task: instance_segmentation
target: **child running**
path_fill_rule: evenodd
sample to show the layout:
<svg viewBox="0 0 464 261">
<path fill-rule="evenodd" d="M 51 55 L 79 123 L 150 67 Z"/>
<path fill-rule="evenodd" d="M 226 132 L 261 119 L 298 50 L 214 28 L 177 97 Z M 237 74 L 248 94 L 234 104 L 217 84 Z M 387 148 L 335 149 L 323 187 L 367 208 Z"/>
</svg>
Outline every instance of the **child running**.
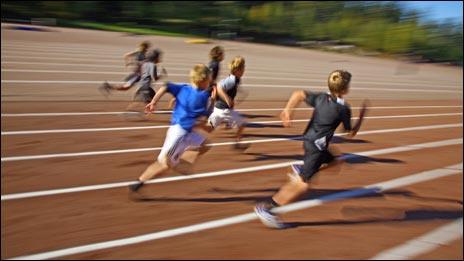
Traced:
<svg viewBox="0 0 464 261">
<path fill-rule="evenodd" d="M 209 115 L 207 108 L 209 98 L 211 94 L 206 90 L 210 86 L 211 78 L 211 72 L 207 66 L 202 64 L 199 64 L 194 66 L 190 73 L 191 85 L 187 84 L 176 84 L 168 82 L 165 86 L 161 87 L 151 101 L 145 108 L 146 113 L 153 112 L 157 103 L 164 94 L 168 92 L 174 96 L 177 100 L 172 116 L 171 125 L 167 132 L 164 144 L 157 160 L 146 169 L 139 178 L 137 183 L 129 186 L 130 192 L 136 192 L 143 186 L 145 182 L 164 173 L 178 164 L 181 158 L 186 161 L 192 164 L 196 160 L 198 156 L 204 153 L 210 148 L 206 146 L 206 138 L 194 130 L 203 130 L 207 132 L 211 132 L 212 128 L 206 124 L 198 121 L 200 117 Z"/>
<path fill-rule="evenodd" d="M 234 144 L 234 148 L 243 150 L 248 148 L 249 144 L 240 144 L 241 137 L 245 127 L 245 122 L 238 112 L 234 111 L 234 101 L 243 75 L 245 71 L 245 61 L 243 57 L 237 56 L 229 63 L 230 75 L 226 78 L 219 82 L 217 89 L 217 99 L 214 105 L 214 109 L 208 120 L 211 126 L 215 129 L 224 121 L 229 127 L 237 127 L 236 139 L 236 143 Z"/>
<path fill-rule="evenodd" d="M 156 49 L 149 52 L 145 61 L 142 66 L 141 71 L 141 75 L 139 83 L 139 87 L 135 93 L 132 101 L 125 110 L 132 112 L 137 112 L 139 116 L 142 114 L 141 104 L 146 105 L 152 100 L 156 93 L 154 89 L 152 88 L 152 84 L 160 79 L 167 77 L 167 72 L 163 67 L 162 73 L 158 74 L 157 64 L 161 63 L 161 58 L 162 54 L 161 50 Z"/>
<path fill-rule="evenodd" d="M 124 91 L 128 90 L 136 84 L 141 78 L 141 68 L 146 58 L 147 51 L 150 47 L 150 43 L 147 41 L 143 41 L 145 42 L 140 43 L 138 49 L 132 52 L 127 53 L 124 55 L 125 65 L 127 67 L 133 64 L 133 72 L 125 78 L 125 83 L 123 84 L 112 85 L 105 81 L 99 88 L 103 95 L 108 96 L 112 90 Z"/>
<path fill-rule="evenodd" d="M 162 78 L 167 77 L 167 72 L 163 67 L 162 73 L 158 74 L 157 66 L 161 61 L 162 52 L 158 48 L 150 52 L 142 66 L 141 71 L 141 77 L 139 85 L 140 86 L 135 93 L 134 98 L 135 103 L 142 102 L 146 105 L 151 102 L 156 93 L 152 87 L 152 83 L 157 81 Z M 129 104 L 128 111 L 134 106 Z"/>
<path fill-rule="evenodd" d="M 208 66 L 209 68 L 212 72 L 212 80 L 209 89 L 209 91 L 213 92 L 216 85 L 216 81 L 219 74 L 220 68 L 220 62 L 223 61 L 224 57 L 224 50 L 222 46 L 216 46 L 211 49 L 209 53 L 210 61 Z M 177 99 L 173 98 L 169 101 L 168 107 L 169 109 L 173 109 L 176 100 Z"/>
<path fill-rule="evenodd" d="M 366 111 L 366 100 L 364 103 L 360 112 L 360 116 L 353 128 L 351 124 L 351 108 L 344 102 L 343 97 L 349 92 L 351 77 L 349 72 L 342 70 L 335 70 L 329 76 L 328 81 L 329 93 L 316 93 L 300 90 L 293 93 L 281 115 L 284 127 L 289 127 L 293 116 L 293 109 L 297 107 L 303 100 L 314 109 L 313 116 L 306 129 L 303 136 L 304 146 L 304 165 L 292 165 L 291 168 L 293 173 L 289 175 L 290 181 L 280 188 L 280 190 L 267 202 L 258 203 L 255 208 L 255 212 L 264 225 L 273 228 L 284 228 L 285 226 L 276 215 L 272 213 L 272 208 L 285 205 L 293 202 L 309 190 L 309 182 L 312 176 L 318 172 L 322 164 L 328 164 L 327 168 L 336 165 L 342 161 L 336 158 L 329 152 L 328 147 L 336 129 L 340 123 L 343 123 L 344 129 L 349 132 L 347 137 L 351 138 L 355 136 L 360 128 L 362 122 Z"/>
</svg>

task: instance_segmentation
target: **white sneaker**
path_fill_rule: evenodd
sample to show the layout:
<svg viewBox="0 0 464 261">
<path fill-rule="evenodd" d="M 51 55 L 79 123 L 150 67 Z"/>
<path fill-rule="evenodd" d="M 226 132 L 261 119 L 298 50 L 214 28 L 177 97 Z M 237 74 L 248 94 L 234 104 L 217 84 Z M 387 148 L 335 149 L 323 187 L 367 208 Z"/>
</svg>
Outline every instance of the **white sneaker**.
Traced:
<svg viewBox="0 0 464 261">
<path fill-rule="evenodd" d="M 257 204 L 254 209 L 256 214 L 262 223 L 266 226 L 270 228 L 280 229 L 285 228 L 285 224 L 282 222 L 280 220 L 277 216 L 271 213 L 265 206 L 261 204 Z"/>
</svg>

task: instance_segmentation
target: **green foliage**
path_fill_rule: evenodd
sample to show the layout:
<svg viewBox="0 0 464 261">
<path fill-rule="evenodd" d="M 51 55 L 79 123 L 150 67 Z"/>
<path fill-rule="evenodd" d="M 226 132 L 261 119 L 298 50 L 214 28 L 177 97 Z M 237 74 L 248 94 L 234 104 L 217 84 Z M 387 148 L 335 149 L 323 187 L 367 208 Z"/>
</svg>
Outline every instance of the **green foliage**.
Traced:
<svg viewBox="0 0 464 261">
<path fill-rule="evenodd" d="M 93 27 L 108 30 L 120 30 L 148 33 L 156 33 L 160 31 L 169 31 L 204 34 L 216 30 L 231 30 L 243 35 L 252 35 L 258 41 L 265 37 L 276 42 L 278 37 L 292 38 L 296 41 L 321 40 L 338 40 L 343 43 L 355 45 L 364 49 L 391 54 L 413 54 L 432 61 L 444 61 L 462 64 L 462 24 L 458 25 L 448 22 L 441 24 L 421 24 L 418 20 L 422 14 L 412 11 L 404 11 L 399 3 L 394 1 L 111 1 L 2 1 L 2 19 L 26 19 L 42 17 L 50 17 L 78 23 L 84 21 L 87 27 L 94 21 Z M 136 28 L 122 28 L 121 24 L 129 24 Z"/>
</svg>

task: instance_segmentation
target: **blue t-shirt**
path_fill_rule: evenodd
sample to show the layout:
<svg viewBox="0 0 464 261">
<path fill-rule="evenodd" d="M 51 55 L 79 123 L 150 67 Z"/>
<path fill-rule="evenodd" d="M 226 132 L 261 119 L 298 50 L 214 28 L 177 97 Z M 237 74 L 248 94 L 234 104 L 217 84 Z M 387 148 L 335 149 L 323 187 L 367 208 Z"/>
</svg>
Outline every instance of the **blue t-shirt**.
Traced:
<svg viewBox="0 0 464 261">
<path fill-rule="evenodd" d="M 176 97 L 176 104 L 174 110 L 172 114 L 171 125 L 179 124 L 182 128 L 188 131 L 191 131 L 196 122 L 196 119 L 201 116 L 208 116 L 207 106 L 210 93 L 205 90 L 196 89 L 189 84 L 184 83 L 180 84 L 176 84 L 169 82 L 167 84 L 167 91 Z"/>
</svg>

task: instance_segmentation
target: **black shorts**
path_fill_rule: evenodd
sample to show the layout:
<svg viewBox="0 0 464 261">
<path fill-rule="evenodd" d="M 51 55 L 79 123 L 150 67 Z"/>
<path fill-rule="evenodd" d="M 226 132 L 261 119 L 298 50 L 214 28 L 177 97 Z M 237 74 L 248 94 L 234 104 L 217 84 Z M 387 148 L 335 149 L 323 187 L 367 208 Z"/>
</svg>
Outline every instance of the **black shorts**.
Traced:
<svg viewBox="0 0 464 261">
<path fill-rule="evenodd" d="M 156 93 L 151 87 L 140 87 L 136 92 L 134 96 L 134 101 L 136 101 L 143 102 L 147 104 L 151 102 Z"/>
<path fill-rule="evenodd" d="M 321 151 L 314 145 L 313 141 L 308 140 L 304 140 L 304 153 L 305 151 L 303 162 L 304 160 L 303 172 L 302 170 L 301 176 L 305 182 L 310 180 L 310 178 L 316 174 L 321 166 L 323 164 L 332 162 L 336 158 L 326 149 Z"/>
</svg>

